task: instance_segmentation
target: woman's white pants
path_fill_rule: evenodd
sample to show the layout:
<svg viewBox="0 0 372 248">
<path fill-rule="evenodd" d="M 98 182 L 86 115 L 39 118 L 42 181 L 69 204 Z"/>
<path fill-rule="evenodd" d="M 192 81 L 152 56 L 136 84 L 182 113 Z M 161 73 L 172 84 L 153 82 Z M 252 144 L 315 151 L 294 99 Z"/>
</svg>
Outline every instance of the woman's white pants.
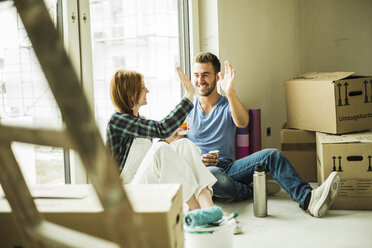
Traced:
<svg viewBox="0 0 372 248">
<path fill-rule="evenodd" d="M 158 142 L 154 144 L 146 154 L 137 171 L 131 183 L 132 184 L 162 184 L 177 183 L 182 184 L 183 202 L 187 202 L 193 195 L 197 198 L 203 188 L 208 187 L 213 192 L 211 187 L 217 180 L 204 165 L 201 160 L 201 150 L 193 142 L 186 138 L 183 138 L 176 141 L 170 145 L 165 142 Z"/>
</svg>

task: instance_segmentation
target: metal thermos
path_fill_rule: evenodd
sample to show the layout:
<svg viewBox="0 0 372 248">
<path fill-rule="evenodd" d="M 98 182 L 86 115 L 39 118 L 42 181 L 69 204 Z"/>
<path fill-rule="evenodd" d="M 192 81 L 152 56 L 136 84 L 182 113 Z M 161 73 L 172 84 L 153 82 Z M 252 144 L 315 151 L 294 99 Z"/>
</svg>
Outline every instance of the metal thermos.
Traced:
<svg viewBox="0 0 372 248">
<path fill-rule="evenodd" d="M 263 165 L 256 165 L 255 170 L 253 177 L 253 203 L 254 215 L 257 217 L 263 217 L 267 216 L 267 199 L 266 182 L 266 178 L 265 171 Z"/>
</svg>

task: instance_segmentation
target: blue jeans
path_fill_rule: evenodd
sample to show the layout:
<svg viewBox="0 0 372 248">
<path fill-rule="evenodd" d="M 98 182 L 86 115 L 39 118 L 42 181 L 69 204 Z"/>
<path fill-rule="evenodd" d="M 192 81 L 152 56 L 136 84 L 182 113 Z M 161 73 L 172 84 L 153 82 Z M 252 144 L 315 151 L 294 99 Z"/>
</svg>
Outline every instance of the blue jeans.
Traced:
<svg viewBox="0 0 372 248">
<path fill-rule="evenodd" d="M 300 208 L 304 209 L 304 202 L 307 195 L 312 189 L 308 183 L 303 181 L 284 155 L 278 149 L 264 149 L 246 157 L 234 161 L 222 162 L 215 166 L 207 167 L 217 179 L 217 183 L 213 185 L 214 195 L 219 198 L 225 198 L 237 201 L 245 200 L 253 197 L 252 189 L 247 185 L 252 184 L 255 165 L 260 164 L 264 166 L 266 172 L 269 172 L 281 187 L 290 195 L 291 199 L 299 203 Z"/>
</svg>

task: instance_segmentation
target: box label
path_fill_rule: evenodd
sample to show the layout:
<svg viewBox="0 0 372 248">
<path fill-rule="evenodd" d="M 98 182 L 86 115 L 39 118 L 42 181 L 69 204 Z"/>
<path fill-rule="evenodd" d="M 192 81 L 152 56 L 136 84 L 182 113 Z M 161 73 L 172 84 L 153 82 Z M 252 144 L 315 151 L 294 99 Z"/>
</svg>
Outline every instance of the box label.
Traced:
<svg viewBox="0 0 372 248">
<path fill-rule="evenodd" d="M 341 116 L 339 116 L 339 120 L 340 122 L 345 121 L 357 121 L 361 119 L 363 119 L 372 118 L 372 112 L 368 112 L 366 113 L 361 113 L 353 115 Z"/>
<path fill-rule="evenodd" d="M 348 179 L 341 179 L 340 189 L 339 190 L 338 194 L 338 198 L 361 198 L 359 197 L 368 198 L 372 198 L 372 179 L 351 178 L 346 178 Z"/>
</svg>

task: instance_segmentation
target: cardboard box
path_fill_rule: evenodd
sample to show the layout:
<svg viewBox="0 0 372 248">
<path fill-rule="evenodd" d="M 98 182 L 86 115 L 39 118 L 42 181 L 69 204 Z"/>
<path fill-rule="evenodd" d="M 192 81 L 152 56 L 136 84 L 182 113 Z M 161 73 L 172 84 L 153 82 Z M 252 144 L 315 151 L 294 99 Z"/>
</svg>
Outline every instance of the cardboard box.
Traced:
<svg viewBox="0 0 372 248">
<path fill-rule="evenodd" d="M 112 240 L 107 228 L 102 207 L 94 191 L 92 185 L 62 185 L 60 186 L 54 186 L 33 188 L 32 191 L 33 196 L 38 198 L 35 201 L 40 212 L 44 215 L 46 219 L 54 223 L 108 240 Z M 136 212 L 143 216 L 144 225 L 149 235 L 149 241 L 152 247 L 157 247 L 180 248 L 184 247 L 183 220 L 183 212 L 182 193 L 181 186 L 177 184 L 157 184 L 155 185 L 126 185 L 126 190 Z M 24 245 L 21 238 L 20 233 L 11 215 L 11 210 L 7 201 L 4 197 L 0 197 L 0 248 L 12 248 Z"/>
<path fill-rule="evenodd" d="M 365 209 L 372 210 L 372 132 L 368 132 L 343 135 L 335 135 L 320 133 L 316 132 L 317 146 L 318 178 L 319 184 L 324 182 L 332 171 L 339 171 L 341 179 L 341 183 L 338 196 L 331 208 L 342 209 Z"/>
<path fill-rule="evenodd" d="M 286 128 L 286 123 L 281 130 L 281 151 L 293 166 L 303 180 L 307 182 L 317 182 L 317 173 L 316 150 L 316 139 L 315 132 L 295 129 L 290 129 Z"/>
<path fill-rule="evenodd" d="M 354 72 L 314 72 L 304 74 L 296 77 L 285 82 L 286 105 L 288 128 L 294 128 L 315 131 L 337 134 L 368 130 L 372 129 L 372 77 L 353 76 Z"/>
</svg>

